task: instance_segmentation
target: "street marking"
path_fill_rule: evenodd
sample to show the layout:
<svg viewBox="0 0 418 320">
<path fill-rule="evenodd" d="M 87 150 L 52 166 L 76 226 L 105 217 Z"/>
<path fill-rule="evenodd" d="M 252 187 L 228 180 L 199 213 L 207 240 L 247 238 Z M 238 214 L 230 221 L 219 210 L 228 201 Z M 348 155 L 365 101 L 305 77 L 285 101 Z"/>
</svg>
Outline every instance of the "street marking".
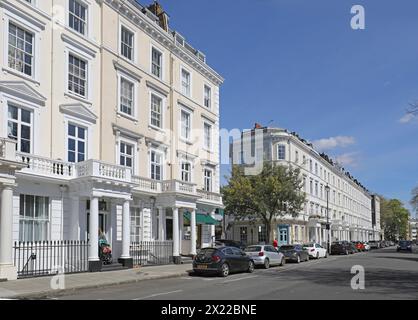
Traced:
<svg viewBox="0 0 418 320">
<path fill-rule="evenodd" d="M 147 296 L 140 298 L 132 299 L 135 300 L 141 300 L 145 299 L 152 298 L 159 296 L 168 295 L 175 293 L 183 292 L 183 290 L 178 290 L 174 291 L 166 292 L 162 293 L 158 293 Z"/>
<path fill-rule="evenodd" d="M 245 280 L 259 277 L 257 276 L 249 276 L 251 277 L 246 277 L 234 279 L 224 281 L 223 283 L 235 282 L 236 281 Z"/>
</svg>

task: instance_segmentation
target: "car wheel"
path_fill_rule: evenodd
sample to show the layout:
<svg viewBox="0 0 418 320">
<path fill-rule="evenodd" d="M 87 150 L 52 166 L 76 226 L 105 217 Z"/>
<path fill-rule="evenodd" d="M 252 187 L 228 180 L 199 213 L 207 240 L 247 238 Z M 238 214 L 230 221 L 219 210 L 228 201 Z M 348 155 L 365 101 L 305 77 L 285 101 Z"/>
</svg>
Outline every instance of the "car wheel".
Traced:
<svg viewBox="0 0 418 320">
<path fill-rule="evenodd" d="M 284 266 L 286 262 L 285 258 L 283 257 L 281 260 L 280 266 Z"/>
<path fill-rule="evenodd" d="M 227 277 L 229 275 L 230 271 L 230 269 L 227 263 L 224 263 L 221 267 L 221 276 L 223 277 Z"/>
<path fill-rule="evenodd" d="M 255 267 L 254 262 L 250 260 L 249 263 L 248 269 L 247 272 L 252 273 L 254 272 Z"/>
<path fill-rule="evenodd" d="M 264 262 L 264 267 L 265 269 L 269 269 L 270 266 L 269 259 L 266 258 Z"/>
<path fill-rule="evenodd" d="M 319 259 L 319 252 L 317 252 L 316 257 L 316 259 Z"/>
</svg>

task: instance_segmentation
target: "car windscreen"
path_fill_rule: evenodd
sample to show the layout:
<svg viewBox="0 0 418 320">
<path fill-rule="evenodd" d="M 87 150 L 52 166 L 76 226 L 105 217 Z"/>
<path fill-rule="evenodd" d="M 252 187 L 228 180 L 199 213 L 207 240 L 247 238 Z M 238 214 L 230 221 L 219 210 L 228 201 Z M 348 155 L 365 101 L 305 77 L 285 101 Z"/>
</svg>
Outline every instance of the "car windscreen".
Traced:
<svg viewBox="0 0 418 320">
<path fill-rule="evenodd" d="M 406 246 L 410 244 L 410 242 L 408 241 L 400 241 L 399 244 L 401 246 Z"/>
<path fill-rule="evenodd" d="M 247 252 L 258 252 L 262 251 L 262 247 L 260 246 L 252 246 L 248 247 L 244 250 Z"/>
<path fill-rule="evenodd" d="M 198 253 L 199 256 L 211 257 L 217 250 L 213 248 L 207 248 L 205 249 L 201 249 Z"/>
<path fill-rule="evenodd" d="M 278 249 L 281 250 L 292 250 L 296 247 L 289 245 L 284 245 L 286 246 L 282 246 Z"/>
</svg>

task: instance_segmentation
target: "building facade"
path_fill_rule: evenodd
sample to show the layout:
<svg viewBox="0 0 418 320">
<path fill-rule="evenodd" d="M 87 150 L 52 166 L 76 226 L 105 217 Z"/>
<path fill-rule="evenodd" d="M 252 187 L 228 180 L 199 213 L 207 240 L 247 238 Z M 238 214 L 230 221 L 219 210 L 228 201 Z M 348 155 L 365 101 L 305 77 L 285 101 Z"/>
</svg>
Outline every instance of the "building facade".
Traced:
<svg viewBox="0 0 418 320">
<path fill-rule="evenodd" d="M 416 242 L 417 241 L 418 225 L 418 219 L 414 218 L 410 218 L 409 221 L 409 240 Z"/>
<path fill-rule="evenodd" d="M 244 131 L 239 139 L 235 140 L 231 145 L 231 151 L 232 163 L 251 169 L 255 169 L 254 163 L 262 164 L 264 161 L 299 169 L 303 182 L 303 186 L 307 201 L 303 209 L 296 218 L 289 215 L 275 219 L 272 228 L 274 236 L 278 241 L 280 245 L 315 241 L 324 245 L 327 243 L 327 212 L 330 229 L 330 241 L 357 241 L 380 240 L 380 207 L 379 198 L 370 194 L 362 185 L 340 166 L 332 161 L 327 155 L 321 154 L 314 149 L 313 145 L 302 139 L 295 133 L 291 133 L 284 129 L 259 127 L 252 130 Z M 237 221 L 229 220 L 229 238 L 248 243 L 256 243 L 269 241 L 266 237 L 265 226 L 258 221 Z M 372 214 L 372 198 L 373 200 L 373 217 Z"/>
<path fill-rule="evenodd" d="M 178 262 L 181 254 L 195 254 L 197 247 L 210 244 L 214 236 L 214 212 L 223 206 L 219 190 L 219 88 L 223 81 L 222 77 L 207 64 L 205 55 L 188 44 L 182 35 L 169 28 L 167 15 L 157 3 L 145 7 L 132 0 L 0 0 L 1 25 L 0 40 L 0 133 L 1 205 L 0 228 L 0 278 L 15 278 L 13 242 L 68 240 L 89 240 L 89 270 L 101 270 L 98 254 L 98 233 L 89 230 L 99 230 L 112 245 L 114 256 L 127 266 L 131 265 L 130 244 L 134 242 L 172 240 L 174 261 Z"/>
</svg>

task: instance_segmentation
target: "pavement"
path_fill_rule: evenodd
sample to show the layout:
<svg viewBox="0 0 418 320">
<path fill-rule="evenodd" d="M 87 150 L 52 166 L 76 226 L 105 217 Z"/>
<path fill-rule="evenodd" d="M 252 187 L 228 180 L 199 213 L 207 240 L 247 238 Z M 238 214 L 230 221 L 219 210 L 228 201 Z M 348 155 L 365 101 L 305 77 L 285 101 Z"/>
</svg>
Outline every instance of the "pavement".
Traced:
<svg viewBox="0 0 418 320">
<path fill-rule="evenodd" d="M 276 267 L 268 269 L 257 269 L 251 274 L 246 273 L 234 274 L 226 278 L 214 276 L 191 276 L 185 275 L 175 278 L 163 279 L 106 287 L 99 290 L 95 289 L 81 290 L 73 294 L 60 296 L 51 295 L 46 299 L 77 300 L 180 300 L 186 301 L 195 300 L 213 301 L 226 300 L 318 300 L 375 300 L 418 299 L 418 253 L 398 253 L 393 247 L 347 256 L 332 256 L 326 259 L 312 260 L 298 264 L 289 263 L 282 267 Z M 351 285 L 354 276 L 351 272 L 353 266 L 361 266 L 365 272 L 364 289 L 354 290 Z"/>
<path fill-rule="evenodd" d="M 37 278 L 21 279 L 13 281 L 0 282 L 0 299 L 41 299 L 50 296 L 58 296 L 71 294 L 75 294 L 80 290 L 84 290 L 89 289 L 94 291 L 98 291 L 108 286 L 117 286 L 136 283 L 149 280 L 164 279 L 188 275 L 187 271 L 192 269 L 191 264 L 183 264 L 179 265 L 153 266 L 124 270 L 93 273 L 86 273 L 63 275 L 52 277 L 41 277 Z"/>
</svg>

